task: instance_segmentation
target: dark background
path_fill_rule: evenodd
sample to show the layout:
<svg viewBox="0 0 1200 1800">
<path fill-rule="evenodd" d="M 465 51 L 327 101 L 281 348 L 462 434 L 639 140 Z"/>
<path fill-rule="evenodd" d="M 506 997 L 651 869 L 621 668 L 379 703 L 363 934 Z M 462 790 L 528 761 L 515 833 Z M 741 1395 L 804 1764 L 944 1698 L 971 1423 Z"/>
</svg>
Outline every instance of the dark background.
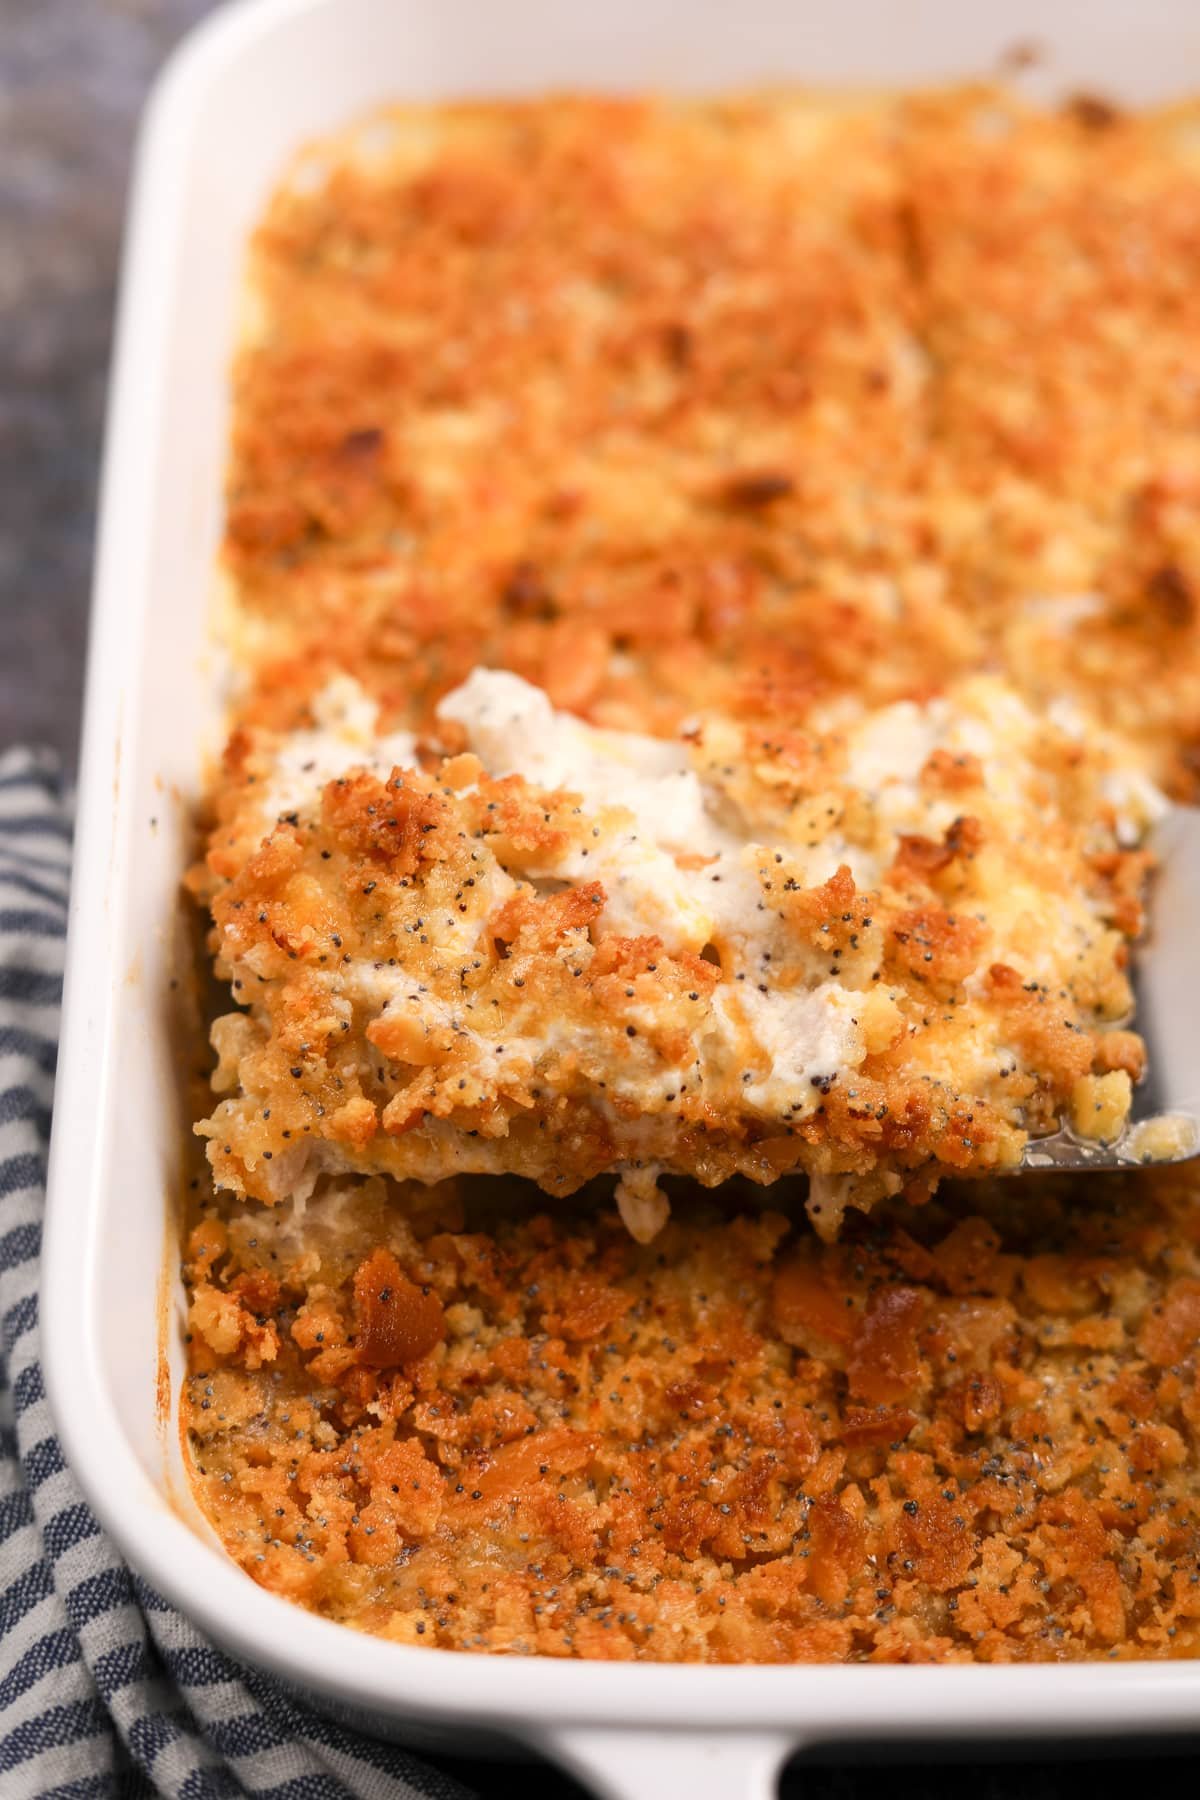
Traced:
<svg viewBox="0 0 1200 1800">
<path fill-rule="evenodd" d="M 52 745 L 71 764 L 76 756 L 98 453 L 125 184 L 139 106 L 150 79 L 174 41 L 209 8 L 208 0 L 0 0 L 0 747 L 21 740 Z M 859 1800 L 887 1791 L 926 1800 L 1092 1800 L 1136 1777 L 1136 1765 L 1097 1760 L 1094 1744 L 1069 1763 L 1044 1750 L 1035 1761 L 1012 1761 L 1002 1745 L 970 1765 L 889 1762 L 862 1767 L 797 1765 L 784 1785 L 788 1799 Z M 580 1790 L 546 1770 L 459 1765 L 457 1771 L 490 1799 L 579 1795 Z M 1146 1773 L 1151 1781 L 1185 1790 L 1195 1778 L 1196 1761 L 1178 1744 Z"/>
<path fill-rule="evenodd" d="M 77 747 L 96 471 L 124 191 L 133 132 L 145 87 L 171 45 L 208 7 L 204 0 L 0 0 L 0 748 L 17 740 L 50 744 L 73 763 Z"/>
</svg>

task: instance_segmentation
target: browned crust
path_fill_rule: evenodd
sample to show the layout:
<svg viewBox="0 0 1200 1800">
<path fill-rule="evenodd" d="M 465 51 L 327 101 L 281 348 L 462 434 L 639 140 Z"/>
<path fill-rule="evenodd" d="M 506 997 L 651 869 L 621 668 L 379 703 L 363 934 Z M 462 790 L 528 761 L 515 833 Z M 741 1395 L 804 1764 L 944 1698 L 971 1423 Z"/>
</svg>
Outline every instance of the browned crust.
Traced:
<svg viewBox="0 0 1200 1800">
<path fill-rule="evenodd" d="M 487 1230 L 413 1226 L 368 1187 L 329 1229 L 313 1209 L 305 1261 L 255 1215 L 202 1223 L 192 1240 L 192 1371 L 185 1396 L 199 1491 L 229 1550 L 256 1581 L 326 1615 L 404 1642 L 539 1655 L 727 1661 L 997 1661 L 1195 1655 L 1200 1648 L 1200 1574 L 1197 1212 L 1187 1182 L 1171 1171 L 1097 1188 L 1083 1203 L 1042 1182 L 1035 1194 L 973 1192 L 980 1214 L 929 1206 L 907 1220 L 874 1221 L 830 1247 L 775 1214 L 709 1218 L 686 1206 L 651 1250 L 637 1248 L 614 1218 L 513 1217 Z M 400 1270 L 404 1292 L 440 1312 L 442 1333 L 422 1354 L 382 1368 L 378 1332 L 362 1330 L 358 1293 L 383 1270 Z"/>
<path fill-rule="evenodd" d="M 1041 114 L 996 91 L 970 90 L 842 107 L 789 93 L 690 106 L 580 98 L 391 115 L 401 148 L 370 174 L 341 159 L 313 190 L 281 192 L 258 235 L 254 272 L 263 324 L 239 360 L 226 554 L 243 602 L 270 631 L 252 712 L 286 721 L 333 666 L 358 672 L 396 714 L 419 718 L 479 660 L 515 668 L 566 705 L 611 723 L 667 728 L 698 706 L 797 721 L 820 694 L 917 695 L 990 658 L 1041 702 L 1069 690 L 1143 741 L 1161 776 L 1188 792 L 1199 729 L 1200 301 L 1189 275 L 1200 252 L 1200 178 L 1191 112 L 1119 116 L 1100 130 L 1075 113 Z M 1089 616 L 1050 624 L 1026 602 L 1094 594 Z"/>
<path fill-rule="evenodd" d="M 194 880 L 211 901 L 216 968 L 245 1012 L 218 1021 L 219 1091 L 232 1093 L 201 1126 L 218 1181 L 241 1194 L 277 1201 L 321 1153 L 324 1167 L 433 1181 L 454 1172 L 519 1174 L 562 1196 L 607 1171 L 650 1163 L 711 1185 L 738 1173 L 765 1183 L 797 1170 L 862 1178 L 854 1204 L 870 1204 L 897 1171 L 921 1195 L 946 1171 L 984 1172 L 1016 1161 L 1027 1133 L 1052 1127 L 1084 1075 L 1129 1064 L 1138 1040 L 1122 1048 L 1107 1030 L 1130 1006 L 1123 937 L 1103 921 L 1128 902 L 1127 861 L 1141 874 L 1144 858 L 1112 848 L 1099 871 L 1092 848 L 1104 814 L 1098 779 L 1082 780 L 1079 746 L 1064 738 L 1041 747 L 1050 775 L 1031 806 L 1013 812 L 980 787 L 939 841 L 906 834 L 880 888 L 861 892 L 844 866 L 827 882 L 807 887 L 792 849 L 754 851 L 749 907 L 773 921 L 772 948 L 763 967 L 734 974 L 736 947 L 715 924 L 707 957 L 608 925 L 600 878 L 543 893 L 534 876 L 547 857 L 574 848 L 585 858 L 612 828 L 607 815 L 513 777 L 495 782 L 462 761 L 378 777 L 361 770 L 332 782 L 261 841 L 259 799 L 274 739 L 240 735 L 233 749 L 206 866 Z M 832 980 L 847 992 L 868 1044 L 860 1067 L 827 1071 L 815 1109 L 789 1087 L 774 1112 L 747 1105 L 747 1084 L 771 1075 L 770 1055 L 752 1034 L 739 1036 L 724 1067 L 709 1069 L 705 1052 L 730 996 L 782 995 Z M 743 794 L 752 781 L 800 817 L 820 800 L 837 816 L 869 815 L 867 796 L 837 787 L 838 739 L 744 737 L 727 766 Z M 990 918 L 1018 877 L 1030 882 L 1030 928 L 1083 894 L 1087 937 L 1071 936 L 1051 982 L 1002 955 Z M 835 1231 L 838 1211 L 822 1202 L 816 1222 Z M 936 758 L 929 779 L 941 787 L 948 773 Z"/>
<path fill-rule="evenodd" d="M 416 782 L 394 827 L 370 821 L 361 782 L 260 849 L 237 824 L 259 727 L 296 725 L 331 671 L 354 672 L 396 720 L 428 729 L 435 701 L 481 661 L 516 670 L 597 722 L 665 733 L 697 711 L 745 720 L 804 781 L 815 779 L 805 730 L 817 702 L 925 695 L 986 664 L 1040 704 L 1063 696 L 1120 731 L 1178 796 L 1193 794 L 1200 763 L 1200 186 L 1191 113 L 1130 116 L 1088 100 L 1046 116 L 988 90 L 834 107 L 794 94 L 689 107 L 578 98 L 397 116 L 398 160 L 370 177 L 337 160 L 327 180 L 274 202 L 255 246 L 260 325 L 238 362 L 226 561 L 256 648 L 202 889 L 232 934 L 236 899 L 269 904 L 245 923 L 246 948 L 277 960 L 260 1091 L 293 1095 L 294 1124 L 261 1101 L 216 1152 L 234 1181 L 321 1116 L 346 1155 L 416 1138 L 382 1125 L 398 1094 L 348 1089 L 315 1029 L 308 951 L 331 932 L 367 944 L 375 922 L 321 873 L 373 863 L 407 906 L 432 872 L 421 824 L 460 818 L 469 803 Z M 1200 1275 L 1192 1178 L 1168 1172 L 1104 1185 L 974 1187 L 968 1211 L 876 1212 L 832 1247 L 769 1217 L 707 1221 L 680 1195 L 667 1237 L 645 1252 L 602 1217 L 519 1219 L 468 1231 L 451 1194 L 364 1184 L 332 1222 L 321 1201 L 286 1246 L 288 1212 L 203 1200 L 191 1239 L 192 1375 L 184 1398 L 202 1500 L 235 1558 L 262 1584 L 332 1617 L 406 1641 L 521 1653 L 726 1660 L 1003 1660 L 1197 1654 Z M 981 950 L 962 894 L 985 771 L 958 757 L 924 771 L 967 821 L 953 840 L 907 839 L 889 912 L 871 902 L 897 980 L 928 972 L 945 1003 Z M 1085 1038 L 1008 966 L 987 964 L 987 999 L 1030 1067 L 1138 1074 L 1141 1043 L 1120 1028 Z M 484 977 L 497 988 L 586 918 L 586 883 L 553 907 L 528 895 L 511 904 Z M 1136 932 L 1143 864 L 1102 847 L 1090 869 L 1120 932 Z M 732 1116 L 706 1176 L 794 1167 L 796 1138 L 756 1142 L 754 1167 Z M 676 979 L 645 944 L 609 942 L 592 985 Z M 496 798 L 515 846 L 547 822 L 512 788 Z M 567 1166 L 605 1167 L 607 1149 L 581 1120 Z M 1109 966 L 1083 979 L 1072 1005 L 1111 997 Z M 837 926 L 829 895 L 802 894 L 812 924 Z M 907 1125 L 917 1157 L 932 1146 L 921 1108 Z"/>
</svg>

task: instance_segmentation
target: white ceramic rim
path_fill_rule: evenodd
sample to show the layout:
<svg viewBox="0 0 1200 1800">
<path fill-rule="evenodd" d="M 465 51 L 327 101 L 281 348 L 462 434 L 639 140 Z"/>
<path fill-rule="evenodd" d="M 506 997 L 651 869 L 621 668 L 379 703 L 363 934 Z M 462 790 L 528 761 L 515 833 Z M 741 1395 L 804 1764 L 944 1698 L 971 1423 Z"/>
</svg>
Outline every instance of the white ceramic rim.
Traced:
<svg viewBox="0 0 1200 1800">
<path fill-rule="evenodd" d="M 111 947 L 110 874 L 127 849 L 112 787 L 122 748 L 117 669 L 136 659 L 145 561 L 143 519 L 163 400 L 139 378 L 167 330 L 172 257 L 185 223 L 178 205 L 190 125 L 202 89 L 258 35 L 329 0 L 240 0 L 204 21 L 176 52 L 156 86 L 142 129 L 130 213 L 104 470 L 47 1231 L 44 1255 L 43 1352 L 47 1384 L 66 1455 L 97 1515 L 124 1555 L 162 1595 L 237 1657 L 339 1706 L 393 1718 L 480 1724 L 544 1742 L 566 1730 L 577 1762 L 592 1766 L 586 1727 L 616 1728 L 652 1760 L 643 1733 L 748 1733 L 776 1764 L 789 1748 L 834 1741 L 1178 1732 L 1200 1728 L 1200 1661 L 1017 1666 L 703 1666 L 607 1664 L 441 1652 L 400 1646 L 343 1629 L 260 1589 L 229 1560 L 199 1539 L 157 1493 L 126 1441 L 106 1386 L 89 1352 L 88 1308 L 93 1131 L 115 1103 L 110 1041 L 115 1002 L 105 976 Z"/>
</svg>

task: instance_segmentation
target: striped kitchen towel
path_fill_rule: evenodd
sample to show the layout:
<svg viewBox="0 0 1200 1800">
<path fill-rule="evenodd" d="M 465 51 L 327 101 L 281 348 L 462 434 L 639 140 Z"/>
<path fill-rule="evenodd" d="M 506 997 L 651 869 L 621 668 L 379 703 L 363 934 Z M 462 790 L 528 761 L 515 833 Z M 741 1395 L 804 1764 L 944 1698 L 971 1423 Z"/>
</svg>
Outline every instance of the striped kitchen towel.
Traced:
<svg viewBox="0 0 1200 1800">
<path fill-rule="evenodd" d="M 460 1781 L 398 1749 L 356 1736 L 293 1702 L 266 1678 L 232 1663 L 136 1578 L 106 1540 L 63 1461 L 44 1393 L 39 1357 L 38 1280 L 46 1153 L 55 1066 L 71 834 L 69 809 L 55 761 L 22 750 L 0 755 L 0 1795 L 5 1800 L 89 1800 L 104 1796 L 177 1796 L 179 1800 L 226 1800 L 244 1794 L 282 1800 L 414 1800 L 470 1800 Z"/>
</svg>

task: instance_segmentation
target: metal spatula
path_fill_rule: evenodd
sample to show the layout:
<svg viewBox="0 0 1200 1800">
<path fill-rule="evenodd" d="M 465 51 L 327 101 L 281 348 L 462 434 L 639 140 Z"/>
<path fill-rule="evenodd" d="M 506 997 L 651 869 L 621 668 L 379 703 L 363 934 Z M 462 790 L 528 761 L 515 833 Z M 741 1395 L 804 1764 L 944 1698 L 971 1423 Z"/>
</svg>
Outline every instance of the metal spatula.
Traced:
<svg viewBox="0 0 1200 1800">
<path fill-rule="evenodd" d="M 1110 1143 L 1085 1141 L 1067 1128 L 1029 1142 L 1018 1170 L 1111 1170 L 1149 1161 L 1181 1162 L 1200 1154 L 1200 807 L 1175 807 L 1156 829 L 1150 844 L 1159 860 L 1150 897 L 1150 930 L 1136 949 L 1134 969 L 1136 1012 L 1133 1023 L 1147 1045 L 1148 1072 L 1135 1089 L 1130 1123 L 1120 1138 Z M 1178 1129 L 1169 1133 L 1169 1148 L 1148 1155 L 1147 1126 L 1154 1120 L 1178 1121 Z"/>
</svg>

